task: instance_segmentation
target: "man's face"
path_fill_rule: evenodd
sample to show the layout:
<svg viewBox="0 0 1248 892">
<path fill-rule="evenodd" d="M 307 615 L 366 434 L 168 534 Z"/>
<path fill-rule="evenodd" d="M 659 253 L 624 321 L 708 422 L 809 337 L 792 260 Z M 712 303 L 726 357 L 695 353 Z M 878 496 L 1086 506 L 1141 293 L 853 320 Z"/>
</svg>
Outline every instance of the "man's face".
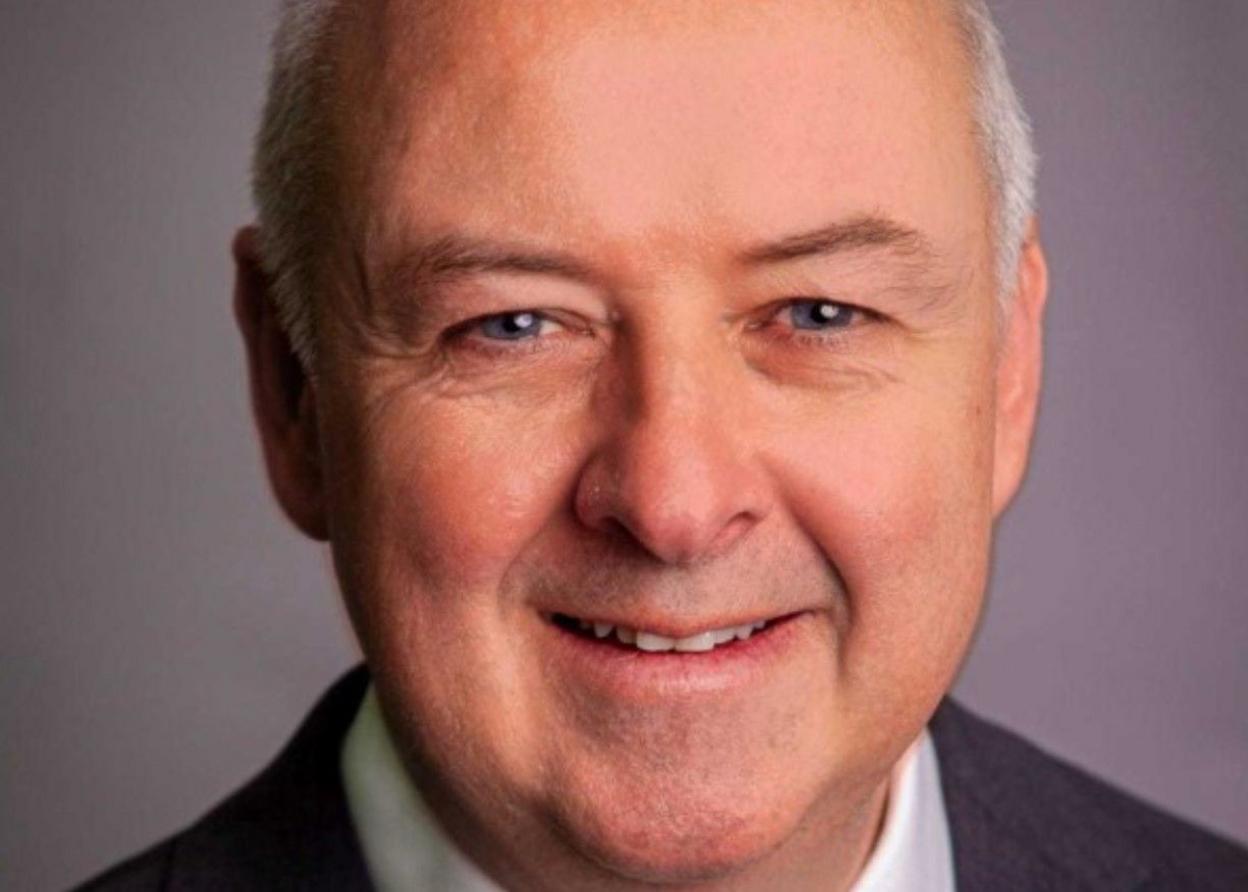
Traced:
<svg viewBox="0 0 1248 892">
<path fill-rule="evenodd" d="M 604 870 L 653 880 L 713 876 L 812 847 L 877 804 L 889 770 L 944 694 L 966 650 L 982 603 L 993 513 L 1003 505 L 989 199 L 973 134 L 966 64 L 942 3 L 812 3 L 486 4 L 449 22 L 393 6 L 360 24 L 344 46 L 344 230 L 348 235 L 321 306 L 321 374 L 315 386 L 326 516 L 337 569 L 390 722 L 415 771 L 461 837 L 490 840 L 496 852 L 555 845 Z M 761 622 L 766 628 L 725 643 L 737 627 Z"/>
</svg>

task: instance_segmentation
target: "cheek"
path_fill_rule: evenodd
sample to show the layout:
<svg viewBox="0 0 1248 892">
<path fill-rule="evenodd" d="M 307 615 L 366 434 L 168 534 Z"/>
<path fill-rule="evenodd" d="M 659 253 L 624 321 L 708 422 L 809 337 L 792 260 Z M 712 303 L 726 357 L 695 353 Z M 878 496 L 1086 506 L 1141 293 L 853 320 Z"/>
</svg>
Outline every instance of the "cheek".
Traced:
<svg viewBox="0 0 1248 892">
<path fill-rule="evenodd" d="M 847 684 L 869 687 L 876 696 L 909 689 L 921 696 L 937 696 L 960 662 L 977 619 L 985 584 L 991 531 L 991 413 L 984 410 L 992 397 L 980 384 L 968 385 L 936 395 L 896 385 L 894 391 L 826 415 L 827 420 L 788 439 L 778 471 L 790 511 L 837 571 L 844 586 L 842 627 L 838 631 L 839 662 Z M 984 380 L 984 376 L 968 376 L 967 382 Z"/>
<path fill-rule="evenodd" d="M 438 591 L 467 592 L 488 587 L 494 594 L 506 569 L 568 502 L 577 466 L 574 426 L 557 413 L 523 413 L 521 418 L 501 407 L 456 404 L 416 398 L 392 401 L 385 412 L 354 428 L 365 433 L 339 451 L 345 463 L 355 463 L 349 492 L 337 493 L 344 505 L 335 506 L 334 515 L 358 526 L 335 538 L 370 544 L 382 564 L 402 563 L 408 588 L 414 583 Z"/>
<path fill-rule="evenodd" d="M 335 418 L 335 441 L 330 446 L 332 516 L 340 523 L 332 530 L 335 563 L 361 644 L 386 685 L 382 699 L 412 716 L 396 723 L 408 752 L 419 752 L 453 776 L 452 766 L 474 765 L 482 776 L 524 778 L 536 771 L 530 754 L 538 744 L 522 717 L 537 714 L 535 666 L 523 648 L 524 590 L 508 581 L 530 544 L 565 511 L 578 463 L 574 421 L 561 407 L 521 417 L 507 410 L 427 398 L 414 391 L 397 395 L 366 417 Z"/>
</svg>

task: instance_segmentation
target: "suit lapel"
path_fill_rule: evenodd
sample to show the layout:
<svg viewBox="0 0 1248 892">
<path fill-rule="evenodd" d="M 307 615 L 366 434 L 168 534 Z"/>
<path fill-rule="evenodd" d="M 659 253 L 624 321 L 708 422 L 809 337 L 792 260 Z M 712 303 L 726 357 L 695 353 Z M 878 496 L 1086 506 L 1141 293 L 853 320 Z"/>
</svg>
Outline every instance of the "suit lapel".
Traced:
<svg viewBox="0 0 1248 892">
<path fill-rule="evenodd" d="M 1151 873 L 1118 823 L 1069 783 L 1069 771 L 1019 738 L 976 717 L 948 698 L 928 724 L 938 753 L 941 781 L 954 853 L 955 875 L 959 892 L 994 892 L 1005 889 L 1027 892 L 1046 890 L 1130 890 L 1142 888 Z"/>
</svg>

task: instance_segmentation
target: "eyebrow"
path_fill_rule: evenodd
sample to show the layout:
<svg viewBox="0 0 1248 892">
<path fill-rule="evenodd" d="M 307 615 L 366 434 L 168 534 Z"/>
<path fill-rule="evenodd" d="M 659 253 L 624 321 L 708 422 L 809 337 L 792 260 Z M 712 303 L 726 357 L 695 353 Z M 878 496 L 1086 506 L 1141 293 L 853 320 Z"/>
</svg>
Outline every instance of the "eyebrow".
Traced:
<svg viewBox="0 0 1248 892">
<path fill-rule="evenodd" d="M 820 228 L 751 247 L 740 256 L 746 265 L 764 265 L 812 257 L 867 250 L 885 250 L 900 256 L 926 258 L 934 256 L 935 252 L 930 240 L 917 230 L 882 216 L 868 215 L 829 224 Z"/>
<path fill-rule="evenodd" d="M 592 284 L 600 279 L 592 267 L 569 254 L 556 251 L 533 250 L 453 232 L 419 245 L 386 268 L 381 278 L 382 291 L 393 293 L 410 292 L 432 283 L 449 281 L 478 274 L 509 273 L 544 275 Z M 882 216 L 865 215 L 749 247 L 738 257 L 747 266 L 767 265 L 811 257 L 871 250 L 884 250 L 903 257 L 929 258 L 936 254 L 930 241 L 917 230 Z"/>
<path fill-rule="evenodd" d="M 383 277 L 383 289 L 404 291 L 416 286 L 486 273 L 522 273 L 553 276 L 579 281 L 589 281 L 595 278 L 590 268 L 570 255 L 557 252 L 535 251 L 483 240 L 460 234 L 449 234 L 420 245 L 387 269 Z"/>
</svg>

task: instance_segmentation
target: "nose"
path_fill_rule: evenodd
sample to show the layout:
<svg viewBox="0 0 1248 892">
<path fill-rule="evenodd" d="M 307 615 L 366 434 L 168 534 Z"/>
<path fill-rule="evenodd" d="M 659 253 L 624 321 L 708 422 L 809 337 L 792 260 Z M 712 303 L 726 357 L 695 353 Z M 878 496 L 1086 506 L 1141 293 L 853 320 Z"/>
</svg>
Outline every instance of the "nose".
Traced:
<svg viewBox="0 0 1248 892">
<path fill-rule="evenodd" d="M 669 565 L 691 565 L 727 552 L 765 518 L 772 508 L 765 472 L 757 458 L 756 424 L 726 363 L 708 360 L 707 353 L 683 358 L 674 348 L 658 352 L 647 362 L 635 361 L 633 371 L 602 397 L 596 407 L 602 426 L 599 445 L 583 468 L 576 490 L 576 513 L 582 525 L 601 533 L 629 538 L 656 559 Z"/>
</svg>

